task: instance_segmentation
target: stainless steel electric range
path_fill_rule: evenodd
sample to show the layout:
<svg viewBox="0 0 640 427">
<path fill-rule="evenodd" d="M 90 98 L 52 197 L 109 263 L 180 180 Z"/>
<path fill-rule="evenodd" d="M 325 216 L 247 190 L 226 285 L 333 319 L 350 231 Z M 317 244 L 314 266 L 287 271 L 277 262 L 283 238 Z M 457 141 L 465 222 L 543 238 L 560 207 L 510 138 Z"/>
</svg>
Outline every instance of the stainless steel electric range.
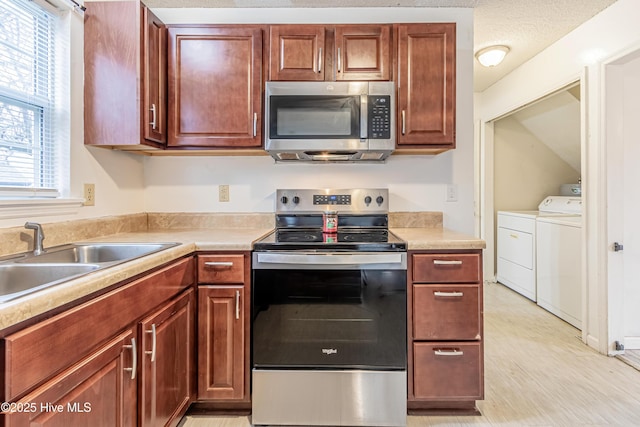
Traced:
<svg viewBox="0 0 640 427">
<path fill-rule="evenodd" d="M 406 364 L 406 243 L 388 230 L 388 189 L 363 189 L 337 190 L 319 189 L 315 190 L 277 190 L 276 231 L 254 244 L 252 264 L 252 423 L 258 425 L 406 426 Z M 337 214 L 337 230 L 334 221 Z"/>
</svg>

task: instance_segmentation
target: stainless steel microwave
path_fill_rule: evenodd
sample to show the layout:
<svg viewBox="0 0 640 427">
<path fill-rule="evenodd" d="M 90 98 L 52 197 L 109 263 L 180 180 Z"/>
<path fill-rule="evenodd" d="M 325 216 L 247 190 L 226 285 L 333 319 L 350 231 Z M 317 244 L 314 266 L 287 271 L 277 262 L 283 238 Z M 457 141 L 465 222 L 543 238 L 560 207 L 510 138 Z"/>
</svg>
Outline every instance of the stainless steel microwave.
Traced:
<svg viewBox="0 0 640 427">
<path fill-rule="evenodd" d="M 265 90 L 265 149 L 276 161 L 329 161 L 333 162 L 346 161 L 381 161 L 387 158 L 395 148 L 396 137 L 395 120 L 395 91 L 393 82 L 267 82 Z"/>
</svg>

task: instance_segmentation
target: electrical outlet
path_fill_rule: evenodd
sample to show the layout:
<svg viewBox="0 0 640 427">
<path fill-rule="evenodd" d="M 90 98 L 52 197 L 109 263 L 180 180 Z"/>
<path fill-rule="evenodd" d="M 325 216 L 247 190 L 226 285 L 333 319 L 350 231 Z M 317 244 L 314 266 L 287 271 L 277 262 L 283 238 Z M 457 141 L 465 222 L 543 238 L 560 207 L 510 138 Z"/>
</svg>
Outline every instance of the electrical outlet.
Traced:
<svg viewBox="0 0 640 427">
<path fill-rule="evenodd" d="M 230 202 L 229 185 L 219 185 L 219 202 Z"/>
<path fill-rule="evenodd" d="M 95 204 L 95 184 L 84 184 L 84 198 L 85 200 L 84 205 L 87 206 L 94 206 Z"/>
<path fill-rule="evenodd" d="M 449 202 L 457 202 L 458 200 L 458 188 L 457 184 L 448 184 L 446 190 L 446 201 Z"/>
</svg>

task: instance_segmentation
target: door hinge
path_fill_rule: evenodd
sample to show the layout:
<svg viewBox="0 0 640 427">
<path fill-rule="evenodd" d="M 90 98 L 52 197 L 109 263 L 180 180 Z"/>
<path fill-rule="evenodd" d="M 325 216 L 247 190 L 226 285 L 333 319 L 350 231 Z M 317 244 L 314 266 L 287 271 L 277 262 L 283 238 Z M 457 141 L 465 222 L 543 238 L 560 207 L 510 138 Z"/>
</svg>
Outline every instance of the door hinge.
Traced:
<svg viewBox="0 0 640 427">
<path fill-rule="evenodd" d="M 619 242 L 614 242 L 613 247 L 614 252 L 618 252 L 623 250 L 624 248 L 624 246 L 623 245 L 618 243 Z"/>
</svg>

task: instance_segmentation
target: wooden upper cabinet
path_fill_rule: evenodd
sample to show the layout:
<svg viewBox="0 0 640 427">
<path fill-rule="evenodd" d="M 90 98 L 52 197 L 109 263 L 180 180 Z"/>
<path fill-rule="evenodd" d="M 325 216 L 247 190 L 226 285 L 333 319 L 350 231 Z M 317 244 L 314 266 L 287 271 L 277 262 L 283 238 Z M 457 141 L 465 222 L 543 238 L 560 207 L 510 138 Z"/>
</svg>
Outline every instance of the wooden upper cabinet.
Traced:
<svg viewBox="0 0 640 427">
<path fill-rule="evenodd" d="M 146 6 L 143 10 L 143 46 L 144 52 L 143 56 L 144 76 L 144 96 L 142 120 L 142 127 L 145 139 L 162 143 L 166 143 L 166 74 L 167 60 L 166 30 L 163 24 Z"/>
<path fill-rule="evenodd" d="M 456 30 L 455 23 L 437 23 L 435 24 L 403 24 L 397 26 L 398 44 L 397 58 L 398 68 L 397 84 L 398 88 L 398 119 L 397 142 L 398 148 L 455 148 L 455 107 Z"/>
<path fill-rule="evenodd" d="M 325 25 L 275 25 L 270 27 L 270 75 L 269 80 L 318 81 L 325 81 Z"/>
<path fill-rule="evenodd" d="M 316 25 L 274 25 L 270 27 L 270 66 L 269 81 L 327 81 L 344 80 L 348 81 L 369 80 L 391 80 L 391 25 L 361 25 L 355 24 L 334 26 Z"/>
<path fill-rule="evenodd" d="M 335 42 L 336 50 L 335 54 L 336 80 L 378 80 L 387 81 L 391 79 L 390 67 L 391 61 L 391 25 L 341 25 L 335 27 Z"/>
<path fill-rule="evenodd" d="M 262 35 L 262 28 L 250 26 L 175 26 L 168 29 L 168 52 L 169 57 L 168 76 L 169 81 L 168 114 L 168 145 L 218 148 L 261 147 Z"/>
<path fill-rule="evenodd" d="M 164 120 L 166 76 L 166 28 L 139 0 L 113 2 L 90 2 L 86 7 L 84 30 L 84 126 L 85 144 L 129 150 L 144 148 L 163 148 L 165 140 Z M 155 130 L 151 124 L 154 114 L 150 111 L 154 105 L 156 121 Z"/>
</svg>

